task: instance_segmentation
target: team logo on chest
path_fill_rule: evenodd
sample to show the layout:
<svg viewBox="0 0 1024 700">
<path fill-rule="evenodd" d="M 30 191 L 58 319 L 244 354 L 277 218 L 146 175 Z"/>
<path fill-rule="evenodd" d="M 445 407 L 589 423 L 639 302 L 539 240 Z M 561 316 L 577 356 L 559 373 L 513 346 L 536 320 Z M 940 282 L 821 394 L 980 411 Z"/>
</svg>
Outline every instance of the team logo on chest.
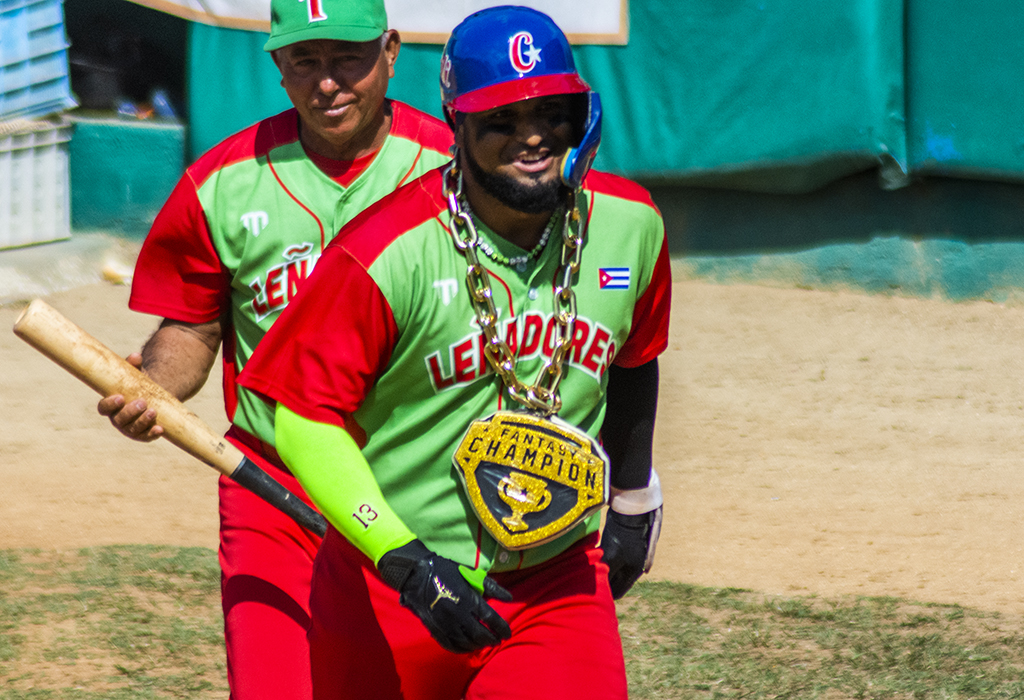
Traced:
<svg viewBox="0 0 1024 700">
<path fill-rule="evenodd" d="M 268 269 L 264 275 L 260 275 L 250 283 L 249 287 L 255 295 L 251 302 L 251 307 L 258 323 L 273 314 L 280 312 L 294 297 L 299 287 L 312 270 L 319 256 L 315 252 L 315 244 L 306 242 L 288 247 L 282 254 L 285 262 Z"/>
<path fill-rule="evenodd" d="M 521 31 L 512 36 L 509 40 L 509 55 L 511 63 L 514 69 L 521 74 L 530 72 L 540 61 L 541 49 L 535 47 L 533 37 L 529 32 Z"/>
<path fill-rule="evenodd" d="M 444 306 L 448 306 L 458 293 L 458 283 L 456 279 L 452 278 L 441 279 L 434 281 L 433 286 L 437 292 Z"/>
<path fill-rule="evenodd" d="M 268 214 L 264 211 L 252 211 L 244 214 L 240 217 L 240 222 L 245 229 L 255 237 L 258 237 L 262 230 L 266 228 L 269 222 Z"/>
</svg>

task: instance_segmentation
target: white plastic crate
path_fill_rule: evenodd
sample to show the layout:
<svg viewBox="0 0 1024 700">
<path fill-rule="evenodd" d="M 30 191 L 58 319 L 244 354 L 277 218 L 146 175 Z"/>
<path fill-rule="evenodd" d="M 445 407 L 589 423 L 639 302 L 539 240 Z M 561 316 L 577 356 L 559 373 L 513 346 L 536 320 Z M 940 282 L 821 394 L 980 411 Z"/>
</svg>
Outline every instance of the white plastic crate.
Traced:
<svg viewBox="0 0 1024 700">
<path fill-rule="evenodd" d="M 72 131 L 72 124 L 65 120 L 18 121 L 0 122 L 0 249 L 16 247 L 70 238 L 70 195 L 68 145 Z"/>
<path fill-rule="evenodd" d="M 71 108 L 76 105 L 70 90 L 68 59 L 62 0 L 0 0 L 0 119 L 26 118 L 37 117 Z"/>
</svg>

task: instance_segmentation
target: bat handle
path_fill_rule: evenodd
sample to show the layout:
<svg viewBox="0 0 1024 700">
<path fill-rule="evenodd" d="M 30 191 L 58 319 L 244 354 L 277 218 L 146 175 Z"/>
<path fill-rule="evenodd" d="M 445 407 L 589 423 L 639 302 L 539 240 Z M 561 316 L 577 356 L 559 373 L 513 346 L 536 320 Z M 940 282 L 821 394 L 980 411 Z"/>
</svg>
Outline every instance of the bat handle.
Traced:
<svg viewBox="0 0 1024 700">
<path fill-rule="evenodd" d="M 272 478 L 242 454 L 239 449 L 213 431 L 170 393 L 40 299 L 35 299 L 16 320 L 13 332 L 103 396 L 120 393 L 129 401 L 142 397 L 156 411 L 166 439 L 221 472 L 292 517 L 297 523 L 322 537 L 326 531 L 326 522 L 322 516 Z"/>
<path fill-rule="evenodd" d="M 327 523 L 323 516 L 317 512 L 271 477 L 247 457 L 243 458 L 237 469 L 230 475 L 233 480 L 270 503 L 287 515 L 300 525 L 321 538 L 325 536 Z"/>
</svg>

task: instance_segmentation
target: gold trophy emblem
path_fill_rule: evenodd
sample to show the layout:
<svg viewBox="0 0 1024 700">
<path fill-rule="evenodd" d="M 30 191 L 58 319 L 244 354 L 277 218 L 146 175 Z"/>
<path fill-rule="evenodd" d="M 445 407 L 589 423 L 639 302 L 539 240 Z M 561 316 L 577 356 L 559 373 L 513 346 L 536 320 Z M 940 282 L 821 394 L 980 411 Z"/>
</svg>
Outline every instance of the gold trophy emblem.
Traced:
<svg viewBox="0 0 1024 700">
<path fill-rule="evenodd" d="M 453 457 L 453 462 L 473 510 L 488 533 L 506 550 L 523 550 L 553 540 L 599 510 L 608 499 L 607 456 L 596 441 L 555 417 L 546 418 L 529 413 L 500 411 L 487 418 L 473 421 Z"/>
<path fill-rule="evenodd" d="M 551 504 L 551 494 L 544 481 L 521 472 L 512 472 L 502 478 L 498 485 L 498 495 L 512 510 L 512 515 L 502 518 L 502 522 L 509 531 L 518 532 L 528 529 L 529 525 L 523 520 L 523 515 L 542 511 Z"/>
</svg>

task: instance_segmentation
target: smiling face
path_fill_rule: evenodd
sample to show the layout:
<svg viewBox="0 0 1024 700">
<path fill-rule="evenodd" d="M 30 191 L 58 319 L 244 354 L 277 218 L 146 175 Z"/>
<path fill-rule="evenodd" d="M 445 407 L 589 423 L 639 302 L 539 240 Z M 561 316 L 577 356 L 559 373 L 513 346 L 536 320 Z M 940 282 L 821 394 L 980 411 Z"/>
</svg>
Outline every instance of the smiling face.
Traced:
<svg viewBox="0 0 1024 700">
<path fill-rule="evenodd" d="M 573 142 L 572 109 L 573 104 L 571 95 L 553 95 L 517 102 L 484 112 L 466 114 L 456 133 L 456 142 L 461 152 L 469 196 L 472 204 L 473 188 L 478 187 L 505 206 L 520 212 L 534 214 L 553 211 L 563 200 L 560 170 L 561 158 Z"/>
<path fill-rule="evenodd" d="M 351 160 L 378 149 L 386 136 L 388 123 L 384 112 L 384 99 L 400 47 L 400 40 L 396 32 L 388 31 L 381 38 L 366 42 L 349 42 L 330 40 L 308 40 L 289 45 L 273 52 L 273 58 L 282 75 L 281 83 L 300 116 L 300 134 L 304 146 L 323 156 L 341 160 Z"/>
</svg>

